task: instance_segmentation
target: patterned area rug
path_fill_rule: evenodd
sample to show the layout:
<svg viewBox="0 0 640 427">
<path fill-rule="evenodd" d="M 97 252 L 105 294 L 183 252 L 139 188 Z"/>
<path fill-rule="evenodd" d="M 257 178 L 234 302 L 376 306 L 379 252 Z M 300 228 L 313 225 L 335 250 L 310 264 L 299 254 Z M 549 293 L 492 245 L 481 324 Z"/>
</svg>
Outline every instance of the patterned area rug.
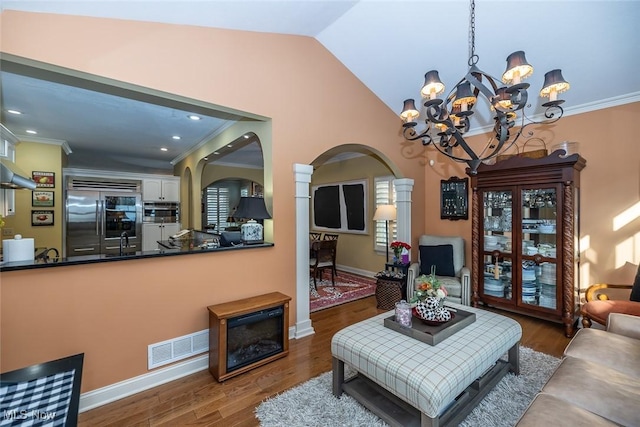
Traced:
<svg viewBox="0 0 640 427">
<path fill-rule="evenodd" d="M 312 276 L 310 279 L 309 285 L 310 293 L 310 312 L 313 312 L 370 296 L 375 294 L 376 283 L 376 279 L 357 275 L 338 270 L 338 274 L 335 278 L 335 285 L 332 284 L 330 272 L 323 272 L 322 280 L 316 279 L 317 291 L 314 289 Z"/>
</svg>

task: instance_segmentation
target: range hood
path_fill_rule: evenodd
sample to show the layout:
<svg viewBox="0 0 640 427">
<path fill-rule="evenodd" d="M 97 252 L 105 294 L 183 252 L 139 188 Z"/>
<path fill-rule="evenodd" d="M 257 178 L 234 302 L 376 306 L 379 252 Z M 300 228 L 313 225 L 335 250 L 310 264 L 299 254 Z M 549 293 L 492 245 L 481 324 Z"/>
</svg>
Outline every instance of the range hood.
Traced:
<svg viewBox="0 0 640 427">
<path fill-rule="evenodd" d="M 17 189 L 27 189 L 34 190 L 36 187 L 36 182 L 29 178 L 27 174 L 23 172 L 11 161 L 8 158 L 0 157 L 0 188 Z M 0 142 L 2 146 L 0 150 L 3 154 L 1 155 L 7 155 L 7 148 L 9 144 L 15 144 L 19 142 L 13 133 L 0 122 Z"/>
<path fill-rule="evenodd" d="M 23 189 L 36 190 L 36 182 L 29 178 L 12 162 L 7 159 L 2 158 L 0 161 L 0 187 L 11 189 Z"/>
</svg>

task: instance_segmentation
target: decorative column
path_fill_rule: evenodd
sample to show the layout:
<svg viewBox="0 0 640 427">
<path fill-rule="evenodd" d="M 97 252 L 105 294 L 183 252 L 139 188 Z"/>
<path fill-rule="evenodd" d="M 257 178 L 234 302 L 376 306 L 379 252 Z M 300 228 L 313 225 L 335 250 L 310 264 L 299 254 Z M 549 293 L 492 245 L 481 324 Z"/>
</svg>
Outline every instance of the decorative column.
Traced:
<svg viewBox="0 0 640 427">
<path fill-rule="evenodd" d="M 298 164 L 293 164 L 295 184 L 296 232 L 296 325 L 295 338 L 301 338 L 315 333 L 310 318 L 309 277 L 309 220 L 310 216 L 309 205 L 310 195 L 309 188 L 313 171 L 312 165 Z"/>
<path fill-rule="evenodd" d="M 412 192 L 415 180 L 407 178 L 393 180 L 396 194 L 396 208 L 397 238 L 399 241 L 408 242 L 413 248 L 412 239 L 411 214 L 412 200 Z M 409 283 L 412 278 L 408 276 L 407 281 L 407 298 L 411 298 L 413 295 L 413 287 Z M 409 252 L 409 258 L 411 261 L 411 249 Z"/>
<path fill-rule="evenodd" d="M 412 191 L 414 184 L 414 179 L 405 178 L 393 180 L 396 193 L 397 220 L 397 237 L 399 241 L 408 242 L 410 243 L 412 238 L 411 220 Z"/>
</svg>

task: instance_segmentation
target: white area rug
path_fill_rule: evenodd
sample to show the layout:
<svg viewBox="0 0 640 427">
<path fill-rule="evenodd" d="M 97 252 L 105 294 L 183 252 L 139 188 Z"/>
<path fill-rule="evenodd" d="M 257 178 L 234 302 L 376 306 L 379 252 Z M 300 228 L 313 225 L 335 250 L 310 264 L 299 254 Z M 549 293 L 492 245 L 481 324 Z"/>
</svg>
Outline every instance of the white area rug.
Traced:
<svg viewBox="0 0 640 427">
<path fill-rule="evenodd" d="M 359 427 L 388 426 L 383 421 L 363 407 L 352 398 L 343 394 L 340 399 L 334 397 L 331 391 L 332 379 L 331 372 L 327 372 L 285 392 L 263 402 L 255 411 L 262 427 L 324 427 L 328 426 Z M 496 386 L 478 405 L 460 425 L 464 427 L 509 427 L 514 425 L 533 398 L 540 390 L 560 362 L 557 358 L 524 347 L 520 347 L 520 376 L 507 374 Z"/>
</svg>

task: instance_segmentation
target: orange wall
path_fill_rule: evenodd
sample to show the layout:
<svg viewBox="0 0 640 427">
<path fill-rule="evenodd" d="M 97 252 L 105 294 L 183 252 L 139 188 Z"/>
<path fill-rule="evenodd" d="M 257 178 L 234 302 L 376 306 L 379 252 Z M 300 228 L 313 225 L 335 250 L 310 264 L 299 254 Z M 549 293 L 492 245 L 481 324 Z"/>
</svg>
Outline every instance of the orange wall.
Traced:
<svg viewBox="0 0 640 427">
<path fill-rule="evenodd" d="M 460 234 L 470 241 L 470 221 L 449 222 L 439 220 L 439 180 L 453 175 L 464 176 L 464 169 L 431 153 L 427 154 L 437 162 L 432 169 L 400 149 L 399 119 L 313 38 L 56 15 L 4 11 L 0 16 L 1 51 L 270 117 L 272 121 L 273 183 L 274 247 L 271 248 L 1 273 L 1 372 L 82 351 L 86 354 L 82 388 L 85 392 L 146 373 L 147 345 L 207 328 L 206 306 L 277 290 L 295 298 L 295 273 L 292 262 L 295 257 L 295 207 L 292 164 L 309 164 L 328 149 L 345 144 L 363 144 L 383 153 L 394 165 L 396 176 L 415 179 L 412 219 L 414 245 L 425 230 L 435 234 Z M 579 140 L 588 165 L 582 174 L 582 237 L 590 237 L 590 248 L 581 254 L 587 282 L 604 281 L 628 275 L 623 261 L 639 263 L 640 221 L 636 218 L 615 232 L 612 219 L 639 203 L 639 158 L 636 138 L 624 130 L 640 116 L 640 103 L 565 118 L 553 128 L 553 141 Z M 292 301 L 291 325 L 295 324 L 295 305 Z"/>
<path fill-rule="evenodd" d="M 218 253 L 2 273 L 2 328 L 1 371 L 9 370 L 81 351 L 85 352 L 84 392 L 146 373 L 147 345 L 207 328 L 206 306 L 277 290 L 295 298 L 295 211 L 293 163 L 309 164 L 328 149 L 345 144 L 361 144 L 374 148 L 394 163 L 400 177 L 415 178 L 415 203 L 419 207 L 424 204 L 423 165 L 402 156 L 396 147 L 400 142 L 399 119 L 313 38 L 56 15 L 4 11 L 1 15 L 1 48 L 4 52 L 265 116 L 272 119 L 273 184 L 274 248 Z M 412 213 L 415 230 L 424 229 L 421 208 Z M 296 324 L 295 301 L 291 302 L 291 325 Z"/>
<path fill-rule="evenodd" d="M 580 145 L 580 155 L 588 161 L 581 175 L 580 236 L 582 240 L 581 251 L 581 290 L 595 283 L 632 283 L 640 257 L 640 150 L 636 136 L 628 128 L 640 118 L 640 102 L 575 115 L 566 116 L 552 126 L 534 128 L 534 137 L 542 137 L 549 147 L 563 141 L 578 141 Z M 471 240 L 471 221 L 440 221 L 437 207 L 439 202 L 439 181 L 452 176 L 466 177 L 463 167 L 431 152 L 429 156 L 437 162 L 433 167 L 427 166 L 425 170 L 426 192 L 424 210 L 427 229 L 430 233 L 443 235 L 458 234 L 465 236 L 467 242 Z M 616 230 L 614 219 L 624 217 L 629 219 Z M 468 261 L 472 250 L 467 243 L 466 249 Z M 477 136 L 472 141 L 485 140 L 486 136 Z M 541 148 L 537 144 L 532 149 Z"/>
</svg>

